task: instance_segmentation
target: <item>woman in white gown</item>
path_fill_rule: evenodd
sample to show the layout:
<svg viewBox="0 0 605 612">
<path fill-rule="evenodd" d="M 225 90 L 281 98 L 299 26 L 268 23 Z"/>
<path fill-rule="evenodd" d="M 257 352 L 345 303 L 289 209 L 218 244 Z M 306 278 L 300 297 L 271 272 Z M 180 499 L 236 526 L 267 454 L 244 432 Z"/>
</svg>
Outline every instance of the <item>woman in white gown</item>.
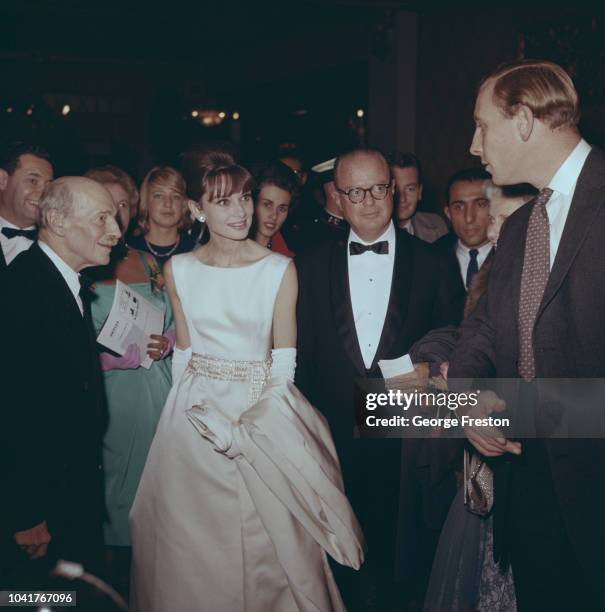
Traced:
<svg viewBox="0 0 605 612">
<path fill-rule="evenodd" d="M 164 268 L 176 324 L 177 336 L 173 367 L 174 385 L 167 399 L 130 515 L 131 540 L 133 544 L 132 609 L 141 612 L 214 612 L 323 611 L 344 609 L 326 558 L 326 552 L 343 564 L 358 568 L 363 560 L 363 538 L 344 493 L 338 462 L 327 424 L 292 384 L 295 366 L 297 278 L 292 262 L 246 238 L 253 215 L 251 175 L 226 154 L 209 154 L 201 168 L 202 199 L 191 211 L 208 225 L 211 240 L 197 251 L 173 257 Z"/>
</svg>

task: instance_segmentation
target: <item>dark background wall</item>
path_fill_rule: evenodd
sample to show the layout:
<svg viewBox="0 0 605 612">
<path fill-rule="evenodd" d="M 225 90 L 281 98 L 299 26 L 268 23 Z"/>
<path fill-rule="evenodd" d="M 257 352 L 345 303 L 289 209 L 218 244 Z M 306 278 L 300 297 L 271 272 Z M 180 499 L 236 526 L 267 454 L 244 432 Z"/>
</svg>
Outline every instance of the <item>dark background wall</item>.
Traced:
<svg viewBox="0 0 605 612">
<path fill-rule="evenodd" d="M 571 70 L 581 94 L 584 132 L 592 143 L 605 144 L 605 9 L 578 4 L 557 8 L 515 3 L 506 7 L 476 3 L 454 8 L 438 1 L 354 0 L 306 0 L 272 3 L 229 0 L 156 7 L 108 0 L 101 4 L 31 0 L 3 0 L 0 11 L 0 137 L 9 138 L 32 134 L 49 139 L 57 147 L 57 172 L 80 172 L 93 164 L 115 162 L 140 178 L 153 163 L 178 163 L 178 153 L 196 142 L 220 139 L 234 140 L 246 161 L 274 154 L 279 145 L 300 146 L 313 165 L 360 141 L 389 150 L 415 150 L 425 166 L 425 209 L 441 209 L 444 181 L 459 168 L 478 163 L 469 155 L 475 87 L 480 77 L 500 63 L 524 53 L 561 62 Z M 204 127 L 190 114 L 195 108 L 222 110 L 226 117 L 220 126 Z M 68 116 L 61 116 L 61 109 L 67 102 L 72 109 Z"/>
<path fill-rule="evenodd" d="M 474 128 L 473 111 L 476 87 L 481 78 L 501 63 L 516 59 L 523 50 L 526 56 L 554 60 L 575 71 L 574 78 L 579 89 L 583 116 L 581 128 L 590 141 L 605 146 L 605 100 L 601 94 L 590 97 L 588 89 L 600 80 L 604 83 L 603 67 L 605 59 L 605 19 L 602 10 L 587 10 L 581 2 L 565 7 L 549 6 L 547 11 L 528 2 L 522 6 L 475 6 L 467 10 L 443 9 L 420 14 L 418 34 L 418 62 L 416 150 L 424 165 L 428 192 L 423 206 L 439 209 L 443 204 L 443 188 L 449 176 L 463 167 L 479 164 L 468 152 Z M 578 77 L 584 80 L 579 87 Z"/>
</svg>

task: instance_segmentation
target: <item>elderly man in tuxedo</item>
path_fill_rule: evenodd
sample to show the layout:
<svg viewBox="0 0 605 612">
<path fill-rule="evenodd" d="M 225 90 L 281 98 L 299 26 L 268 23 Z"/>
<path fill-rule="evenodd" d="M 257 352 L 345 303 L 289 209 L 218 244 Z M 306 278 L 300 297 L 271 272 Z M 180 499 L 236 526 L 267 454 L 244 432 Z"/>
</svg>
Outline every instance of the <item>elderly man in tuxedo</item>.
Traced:
<svg viewBox="0 0 605 612">
<path fill-rule="evenodd" d="M 0 552 L 3 586 L 44 586 L 36 581 L 47 574 L 50 564 L 58 558 L 81 562 L 94 573 L 97 569 L 102 545 L 101 525 L 103 516 L 101 446 L 106 420 L 98 358 L 85 290 L 79 272 L 87 267 L 108 264 L 111 250 L 120 237 L 113 200 L 106 189 L 94 181 L 78 177 L 64 177 L 51 182 L 39 200 L 39 241 L 17 257 L 0 275 L 4 292 L 0 308 L 5 343 L 0 368 L 3 377 L 0 438 L 0 487 L 4 493 L 0 517 Z"/>
<path fill-rule="evenodd" d="M 562 385 L 561 379 L 605 377 L 603 350 L 605 343 L 605 275 L 603 271 L 603 237 L 605 233 L 605 154 L 585 143 L 578 130 L 578 97 L 571 78 L 560 66 L 544 61 L 523 60 L 499 67 L 480 84 L 475 106 L 475 130 L 470 151 L 481 159 L 496 185 L 528 183 L 541 190 L 534 200 L 510 216 L 502 227 L 486 292 L 472 315 L 461 327 L 462 336 L 450 360 L 449 379 L 490 376 L 515 379 L 504 397 L 517 422 L 523 421 L 527 439 L 511 440 L 502 432 L 467 428 L 467 436 L 477 450 L 492 461 L 495 478 L 494 533 L 496 558 L 503 563 L 511 561 L 519 610 L 605 610 L 605 464 L 603 439 L 552 439 L 547 434 L 562 423 L 573 432 L 580 409 L 596 400 L 595 415 L 602 413 L 602 401 L 586 392 L 568 404 L 552 393 L 553 385 Z M 479 416 L 505 407 L 501 400 L 492 395 L 476 410 Z M 540 437 L 528 437 L 533 429 Z"/>
<path fill-rule="evenodd" d="M 37 235 L 38 206 L 40 197 L 45 187 L 53 178 L 53 168 L 46 151 L 38 145 L 21 142 L 12 144 L 0 153 L 0 270 L 10 264 L 19 253 L 30 248 Z"/>
<path fill-rule="evenodd" d="M 406 440 L 403 446 L 403 475 L 401 471 L 402 444 L 398 439 L 360 439 L 355 436 L 354 401 L 354 379 L 380 378 L 378 360 L 396 358 L 406 354 L 414 342 L 431 329 L 459 322 L 464 292 L 453 262 L 442 257 L 432 246 L 395 227 L 392 219 L 394 186 L 388 164 L 380 152 L 372 149 L 358 149 L 339 157 L 334 168 L 334 178 L 344 215 L 351 228 L 346 239 L 327 243 L 296 259 L 299 276 L 297 384 L 329 421 L 341 462 L 347 493 L 362 525 L 369 548 L 364 576 L 351 578 L 337 573 L 348 607 L 355 608 L 389 610 L 404 598 L 406 593 L 398 593 L 398 602 L 391 589 L 396 546 L 400 480 L 406 492 L 402 529 L 409 542 L 405 547 L 410 559 L 406 576 L 415 568 L 413 540 L 422 526 L 421 489 L 419 482 L 428 480 L 428 466 L 420 457 L 418 440 Z M 378 589 L 378 601 L 372 604 L 365 594 L 354 593 L 351 585 L 355 580 L 359 584 L 373 583 Z M 451 487 L 443 506 L 444 514 L 455 488 Z"/>
</svg>

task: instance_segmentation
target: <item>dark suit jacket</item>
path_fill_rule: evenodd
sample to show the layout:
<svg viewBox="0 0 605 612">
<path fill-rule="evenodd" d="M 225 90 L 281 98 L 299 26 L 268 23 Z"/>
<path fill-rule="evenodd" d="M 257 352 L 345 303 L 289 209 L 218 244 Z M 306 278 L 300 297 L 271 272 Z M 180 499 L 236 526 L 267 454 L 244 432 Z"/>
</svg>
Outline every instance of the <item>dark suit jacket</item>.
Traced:
<svg viewBox="0 0 605 612">
<path fill-rule="evenodd" d="M 399 486 L 401 458 L 401 445 L 398 439 L 354 439 L 354 379 L 380 377 L 377 360 L 397 358 L 407 353 L 413 343 L 431 329 L 451 324 L 457 325 L 461 318 L 464 295 L 459 274 L 452 261 L 441 258 L 435 248 L 401 230 L 396 230 L 396 249 L 391 290 L 386 318 L 378 348 L 370 372 L 366 372 L 356 333 L 349 290 L 346 240 L 328 243 L 296 259 L 299 278 L 298 321 L 297 385 L 309 399 L 328 419 L 340 458 L 347 492 L 359 517 L 372 553 L 372 545 L 394 547 L 396 529 L 394 523 L 399 502 Z M 417 440 L 406 440 L 404 447 L 404 471 L 413 470 L 418 459 Z M 405 460 L 408 450 L 414 459 Z"/>
<path fill-rule="evenodd" d="M 55 266 L 36 243 L 0 273 L 0 281 L 5 292 L 0 304 L 0 312 L 5 342 L 0 359 L 0 371 L 3 377 L 0 437 L 0 487 L 4 494 L 0 512 L 0 533 L 5 547 L 12 539 L 12 534 L 46 521 L 52 537 L 52 549 L 58 557 L 85 562 L 100 543 L 103 512 L 102 477 L 100 450 L 107 417 L 103 397 L 103 385 L 92 328 L 87 325 L 67 284 Z"/>
<path fill-rule="evenodd" d="M 458 237 L 452 230 L 446 234 L 443 235 L 437 240 L 433 244 L 443 255 L 452 259 L 455 263 L 458 274 L 462 277 L 458 260 L 456 249 L 458 242 Z M 494 249 L 492 248 L 488 254 L 481 267 L 489 260 L 493 257 Z M 465 284 L 465 279 L 462 279 L 463 285 Z"/>
<path fill-rule="evenodd" d="M 605 233 L 605 155 L 599 150 L 592 150 L 579 176 L 571 206 L 534 327 L 533 345 L 539 392 L 554 383 L 543 379 L 570 378 L 605 378 L 605 360 L 603 354 L 605 343 L 605 268 L 603 264 L 603 237 Z M 449 379 L 496 376 L 500 378 L 517 378 L 519 347 L 517 322 L 524 252 L 528 222 L 533 206 L 531 202 L 513 214 L 503 226 L 485 294 L 472 314 L 460 328 L 460 340 L 450 360 Z M 605 543 L 605 500 L 603 484 L 605 480 L 605 445 L 598 439 L 549 439 L 546 443 L 555 488 L 570 538 L 580 560 L 586 564 L 586 572 L 599 572 L 601 585 L 605 579 L 604 557 Z M 506 456 L 496 462 L 496 544 L 503 555 L 502 538 L 497 538 L 505 517 L 507 486 L 507 465 L 511 460 Z M 603 414 L 603 397 L 588 393 L 564 407 L 573 425 L 575 411 L 596 400 L 595 415 Z M 539 410 L 547 414 L 552 401 L 539 403 Z"/>
</svg>

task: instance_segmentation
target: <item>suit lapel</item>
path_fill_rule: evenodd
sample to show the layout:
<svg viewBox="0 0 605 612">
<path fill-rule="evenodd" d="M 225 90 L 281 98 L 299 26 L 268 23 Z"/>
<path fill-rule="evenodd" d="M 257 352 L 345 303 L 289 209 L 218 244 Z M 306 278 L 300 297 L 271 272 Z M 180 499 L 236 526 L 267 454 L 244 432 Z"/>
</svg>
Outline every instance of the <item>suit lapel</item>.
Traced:
<svg viewBox="0 0 605 612">
<path fill-rule="evenodd" d="M 357 336 L 351 301 L 348 273 L 347 240 L 341 240 L 333 244 L 332 251 L 330 276 L 331 282 L 331 299 L 333 318 L 336 328 L 344 347 L 345 352 L 360 375 L 366 377 L 366 371 Z"/>
<path fill-rule="evenodd" d="M 404 230 L 396 230 L 395 253 L 389 301 L 380 340 L 372 365 L 372 371 L 376 368 L 378 360 L 388 355 L 399 337 L 406 317 L 409 303 L 413 265 L 413 251 L 408 237 L 403 234 Z"/>
<path fill-rule="evenodd" d="M 7 267 L 7 265 L 5 257 L 3 251 L 1 244 L 0 247 L 0 270 Z"/>
<path fill-rule="evenodd" d="M 603 167 L 600 163 L 594 150 L 589 156 L 579 177 L 561 239 L 540 307 L 536 319 L 537 320 L 558 291 L 582 245 L 593 225 L 593 219 L 600 209 L 605 199 L 605 189 L 602 178 Z"/>
<path fill-rule="evenodd" d="M 39 260 L 40 269 L 44 271 L 42 277 L 47 288 L 47 293 L 50 299 L 60 303 L 61 312 L 69 313 L 70 318 L 76 321 L 84 327 L 84 320 L 77 303 L 65 279 L 51 260 L 40 248 L 36 242 L 30 249 L 33 258 Z"/>
</svg>

